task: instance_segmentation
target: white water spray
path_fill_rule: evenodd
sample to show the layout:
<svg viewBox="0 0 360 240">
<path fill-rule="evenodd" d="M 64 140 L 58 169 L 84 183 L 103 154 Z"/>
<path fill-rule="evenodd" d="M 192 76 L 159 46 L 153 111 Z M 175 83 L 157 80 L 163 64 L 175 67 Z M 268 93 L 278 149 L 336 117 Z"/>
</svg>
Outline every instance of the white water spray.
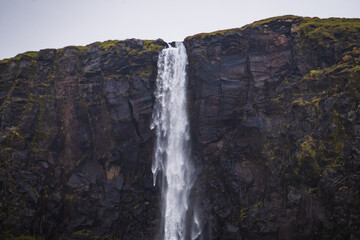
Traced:
<svg viewBox="0 0 360 240">
<path fill-rule="evenodd" d="M 164 228 L 163 230 L 164 240 L 181 240 L 185 239 L 185 221 L 187 213 L 189 192 L 192 186 L 191 180 L 192 172 L 192 167 L 189 161 L 190 152 L 189 147 L 189 124 L 187 111 L 186 90 L 186 74 L 187 56 L 185 46 L 181 43 L 176 43 L 176 47 L 170 47 L 165 49 L 159 54 L 158 64 L 157 89 L 155 93 L 156 100 L 151 128 L 156 127 L 156 137 L 155 156 L 152 167 L 154 179 L 154 186 L 156 183 L 156 177 L 160 171 L 163 175 L 162 199 Z"/>
</svg>

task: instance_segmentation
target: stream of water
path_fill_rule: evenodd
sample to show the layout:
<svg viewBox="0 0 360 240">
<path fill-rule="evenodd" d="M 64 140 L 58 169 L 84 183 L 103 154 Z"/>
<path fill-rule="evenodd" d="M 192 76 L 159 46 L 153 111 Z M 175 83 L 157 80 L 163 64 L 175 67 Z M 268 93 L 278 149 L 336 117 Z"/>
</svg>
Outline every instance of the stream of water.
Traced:
<svg viewBox="0 0 360 240">
<path fill-rule="evenodd" d="M 156 101 L 153 114 L 153 120 L 151 128 L 156 128 L 156 136 L 155 155 L 152 167 L 155 187 L 157 180 L 157 176 L 162 172 L 162 179 L 160 179 L 162 194 L 163 222 L 161 231 L 165 240 L 181 240 L 185 239 L 186 231 L 186 223 L 187 213 L 189 206 L 189 193 L 192 186 L 192 168 L 190 160 L 190 142 L 189 123 L 187 111 L 186 84 L 186 76 L 187 56 L 185 46 L 181 43 L 176 43 L 175 47 L 170 46 L 162 51 L 159 56 L 158 63 L 158 74 L 156 82 L 157 88 L 155 93 Z"/>
</svg>

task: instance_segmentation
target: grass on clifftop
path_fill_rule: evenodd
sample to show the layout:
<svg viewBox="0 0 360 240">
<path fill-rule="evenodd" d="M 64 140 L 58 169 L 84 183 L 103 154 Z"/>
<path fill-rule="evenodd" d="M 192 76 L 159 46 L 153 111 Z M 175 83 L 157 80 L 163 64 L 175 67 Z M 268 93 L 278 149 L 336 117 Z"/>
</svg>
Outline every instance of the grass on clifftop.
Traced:
<svg viewBox="0 0 360 240">
<path fill-rule="evenodd" d="M 98 41 L 87 45 L 85 46 L 69 46 L 65 47 L 65 48 L 72 47 L 77 48 L 80 52 L 84 52 L 87 51 L 89 46 L 92 45 L 101 45 L 106 52 L 110 47 L 115 47 L 118 42 L 121 42 L 118 40 L 106 40 L 108 41 L 100 42 Z M 62 48 L 57 50 L 61 50 L 60 51 L 64 49 L 64 48 Z"/>
<path fill-rule="evenodd" d="M 185 40 L 190 40 L 195 38 L 199 38 L 203 39 L 208 36 L 221 35 L 236 31 L 242 31 L 246 29 L 269 23 L 275 21 L 279 20 L 296 19 L 300 19 L 302 20 L 299 27 L 296 31 L 303 30 L 313 27 L 321 27 L 328 30 L 328 31 L 333 33 L 337 30 L 346 28 L 348 30 L 354 29 L 358 30 L 360 26 L 360 19 L 342 18 L 332 18 L 322 19 L 315 17 L 313 18 L 296 16 L 292 15 L 285 15 L 283 16 L 273 17 L 262 20 L 256 21 L 252 23 L 239 28 L 235 28 L 223 30 L 207 33 L 202 33 L 187 37 Z"/>
<path fill-rule="evenodd" d="M 36 51 L 30 51 L 23 53 L 19 54 L 12 58 L 8 58 L 6 59 L 0 60 L 0 63 L 7 63 L 13 61 L 20 60 L 22 56 L 26 56 L 34 58 L 38 57 L 38 52 Z"/>
<path fill-rule="evenodd" d="M 300 24 L 299 28 L 303 29 L 310 26 L 321 26 L 335 30 L 347 28 L 353 29 L 354 28 L 360 28 L 360 19 L 356 18 L 330 18 L 322 19 L 318 18 L 314 17 L 316 18 L 303 18 L 303 22 Z"/>
<path fill-rule="evenodd" d="M 85 52 L 88 50 L 89 46 L 93 45 L 93 44 L 102 46 L 102 47 L 104 51 L 108 51 L 111 47 L 115 47 L 119 42 L 125 42 L 126 40 L 121 41 L 119 40 L 106 40 L 108 41 L 100 42 L 96 42 L 89 44 L 85 46 L 67 46 L 63 48 L 57 49 L 58 53 L 65 50 L 67 48 L 74 48 L 80 51 L 81 52 Z M 133 52 L 129 54 L 132 55 L 136 54 L 140 55 L 146 52 L 157 52 L 161 51 L 164 47 L 155 43 L 156 40 L 142 40 L 143 44 L 143 49 L 139 51 L 139 52 L 133 49 L 128 50 Z M 38 51 L 30 51 L 23 53 L 19 54 L 14 57 L 1 60 L 0 59 L 0 63 L 8 63 L 14 61 L 18 61 L 20 60 L 22 56 L 26 56 L 34 58 L 37 58 L 39 53 Z"/>
<path fill-rule="evenodd" d="M 318 46 L 326 48 L 329 43 L 329 39 L 335 46 L 340 45 L 351 48 L 358 45 L 355 35 L 359 35 L 360 29 L 360 19 L 330 18 L 326 19 L 312 18 L 304 18 L 301 23 L 295 31 L 299 34 L 300 38 L 304 40 L 310 41 L 309 44 L 313 46 Z"/>
<path fill-rule="evenodd" d="M 236 31 L 242 31 L 248 28 L 254 27 L 259 25 L 271 22 L 276 20 L 283 19 L 293 19 L 300 18 L 302 17 L 291 15 L 283 15 L 285 16 L 281 16 L 269 18 L 253 22 L 253 23 L 245 25 L 245 26 L 238 28 L 236 28 L 221 30 L 208 33 L 201 33 L 191 36 L 186 37 L 185 40 L 190 40 L 194 38 L 201 37 L 199 38 L 203 39 L 208 36 L 221 35 Z"/>
</svg>

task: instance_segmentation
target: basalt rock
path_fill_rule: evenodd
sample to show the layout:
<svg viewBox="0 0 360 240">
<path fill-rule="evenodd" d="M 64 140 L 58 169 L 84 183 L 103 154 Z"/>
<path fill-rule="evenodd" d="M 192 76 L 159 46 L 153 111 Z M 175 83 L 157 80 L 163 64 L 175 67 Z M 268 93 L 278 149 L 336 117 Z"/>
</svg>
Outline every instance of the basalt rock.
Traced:
<svg viewBox="0 0 360 240">
<path fill-rule="evenodd" d="M 192 36 L 185 40 L 189 58 L 189 91 L 194 150 L 201 173 L 194 191 L 199 197 L 203 211 L 204 239 L 358 239 L 360 235 L 360 205 L 359 186 L 360 164 L 358 128 L 360 121 L 359 99 L 360 79 L 359 57 L 360 31 L 359 20 L 324 19 L 307 19 L 290 16 L 255 23 L 244 28 Z"/>
<path fill-rule="evenodd" d="M 152 114 L 153 96 L 157 71 L 157 55 L 166 44 L 160 40 L 156 41 L 133 40 L 97 43 L 84 47 L 69 47 L 58 50 L 51 49 L 40 51 L 37 56 L 22 55 L 18 61 L 4 61 L 0 64 L 1 94 L 1 168 L 0 177 L 1 187 L 0 230 L 2 238 L 23 235 L 42 236 L 48 239 L 89 239 L 99 237 L 110 239 L 150 239 L 154 234 L 158 205 L 158 194 L 152 186 L 151 160 L 154 134 L 149 128 Z"/>
<path fill-rule="evenodd" d="M 191 124 L 193 160 L 198 174 L 191 196 L 198 211 L 203 228 L 200 239 L 263 239 L 360 239 L 360 91 L 360 21 L 356 19 L 323 19 L 286 16 L 260 21 L 242 28 L 192 36 L 185 39 L 189 60 L 188 73 L 188 99 Z M 0 239 L 42 238 L 47 239 L 154 239 L 160 220 L 160 190 L 153 186 L 151 168 L 155 133 L 150 128 L 153 106 L 158 53 L 167 45 L 162 40 L 146 41 L 133 39 L 92 44 L 85 47 L 70 47 L 30 52 L 0 62 Z"/>
</svg>

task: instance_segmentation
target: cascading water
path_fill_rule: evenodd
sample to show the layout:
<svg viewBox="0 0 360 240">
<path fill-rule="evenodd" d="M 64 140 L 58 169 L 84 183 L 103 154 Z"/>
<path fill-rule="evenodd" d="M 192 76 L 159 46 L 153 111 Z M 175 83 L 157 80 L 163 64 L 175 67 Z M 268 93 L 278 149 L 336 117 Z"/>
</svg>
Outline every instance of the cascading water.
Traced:
<svg viewBox="0 0 360 240">
<path fill-rule="evenodd" d="M 170 46 L 162 51 L 159 56 L 158 63 L 158 74 L 156 82 L 157 86 L 155 94 L 156 100 L 151 128 L 156 128 L 156 136 L 155 155 L 152 167 L 155 187 L 157 174 L 162 171 L 162 185 L 163 229 L 161 230 L 165 240 L 180 240 L 185 239 L 186 231 L 186 220 L 187 216 L 189 192 L 192 186 L 192 167 L 190 162 L 189 125 L 187 110 L 186 89 L 186 72 L 187 58 L 185 46 L 181 43 L 176 43 L 175 47 Z"/>
</svg>

